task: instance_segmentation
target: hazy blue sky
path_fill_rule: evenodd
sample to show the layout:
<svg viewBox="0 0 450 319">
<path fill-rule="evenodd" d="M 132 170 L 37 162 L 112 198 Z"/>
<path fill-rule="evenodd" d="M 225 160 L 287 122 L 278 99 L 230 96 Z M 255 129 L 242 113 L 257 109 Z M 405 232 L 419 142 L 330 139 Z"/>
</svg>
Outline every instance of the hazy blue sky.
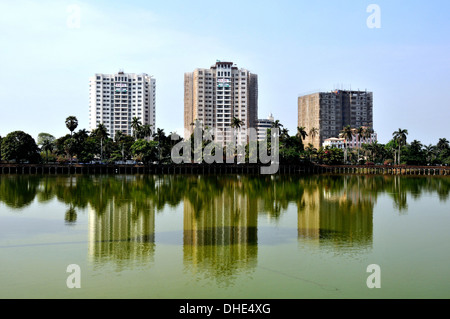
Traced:
<svg viewBox="0 0 450 319">
<path fill-rule="evenodd" d="M 319 90 L 328 91 L 339 87 L 374 91 L 374 127 L 381 143 L 386 143 L 398 128 L 409 129 L 409 140 L 418 139 L 425 144 L 436 143 L 441 136 L 450 139 L 450 98 L 450 1 L 378 0 L 266 1 L 110 1 L 2 1 L 0 5 L 0 136 L 15 130 L 22 130 L 36 137 L 39 132 L 48 132 L 58 137 L 68 133 L 64 123 L 66 116 L 75 115 L 79 121 L 79 128 L 88 128 L 88 78 L 96 73 L 114 73 L 120 69 L 132 73 L 147 73 L 156 77 L 156 125 L 168 132 L 183 132 L 183 74 L 199 67 L 210 67 L 217 60 L 228 60 L 257 74 L 259 78 L 259 118 L 265 118 L 271 112 L 294 134 L 297 126 L 297 101 L 299 94 Z M 368 28 L 366 21 L 371 13 L 365 11 L 370 4 L 377 4 L 381 10 L 381 28 Z M 71 28 L 70 5 L 77 5 L 80 10 L 80 28 Z"/>
</svg>

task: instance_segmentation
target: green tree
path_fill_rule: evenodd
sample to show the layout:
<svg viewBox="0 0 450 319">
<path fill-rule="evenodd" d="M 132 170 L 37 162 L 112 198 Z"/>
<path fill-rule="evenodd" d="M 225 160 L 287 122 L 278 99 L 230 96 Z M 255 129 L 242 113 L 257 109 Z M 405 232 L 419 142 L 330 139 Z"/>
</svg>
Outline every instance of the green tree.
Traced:
<svg viewBox="0 0 450 319">
<path fill-rule="evenodd" d="M 434 146 L 430 144 L 431 145 L 424 146 L 424 151 L 427 163 L 431 164 L 436 156 L 436 146 Z"/>
<path fill-rule="evenodd" d="M 66 139 L 64 143 L 64 149 L 70 160 L 70 163 L 72 163 L 72 159 L 75 153 L 76 147 L 76 142 L 74 138 L 68 138 L 70 139 Z"/>
<path fill-rule="evenodd" d="M 164 129 L 157 128 L 156 132 L 153 134 L 153 138 L 157 140 L 158 156 L 158 161 L 161 162 L 161 160 L 166 159 L 167 143 L 166 144 L 167 140 L 164 130 Z"/>
<path fill-rule="evenodd" d="M 124 135 L 122 131 L 117 131 L 115 137 L 114 141 L 115 143 L 115 149 L 113 152 L 113 160 L 120 160 L 124 161 L 130 157 L 131 156 L 130 149 L 132 145 L 133 145 L 135 141 L 133 137 L 125 134 Z"/>
<path fill-rule="evenodd" d="M 282 127 L 283 129 L 283 126 L 280 122 L 279 120 L 276 120 L 272 123 L 271 128 L 277 128 L 281 130 Z"/>
<path fill-rule="evenodd" d="M 65 156 L 67 155 L 64 147 L 64 144 L 66 140 L 71 138 L 71 134 L 67 134 L 63 136 L 56 139 L 54 142 L 55 147 L 54 151 L 55 151 L 57 155 L 61 156 Z"/>
<path fill-rule="evenodd" d="M 357 140 L 357 162 L 359 165 L 360 157 L 360 153 L 361 143 L 360 145 L 361 138 L 366 138 L 366 134 L 368 130 L 364 127 L 360 126 L 355 131 L 356 136 Z"/>
<path fill-rule="evenodd" d="M 139 118 L 135 117 L 133 117 L 131 125 L 131 127 L 133 131 L 133 135 L 136 140 L 138 137 L 139 132 L 141 128 L 142 124 Z"/>
<path fill-rule="evenodd" d="M 43 145 L 45 141 L 49 141 L 53 143 L 55 141 L 55 137 L 52 135 L 51 134 L 42 132 L 38 134 L 37 143 L 38 146 L 42 146 Z"/>
<path fill-rule="evenodd" d="M 302 146 L 302 149 L 304 149 L 304 141 L 308 135 L 308 134 L 305 127 L 297 127 L 297 136 Z"/>
<path fill-rule="evenodd" d="M 398 146 L 398 151 L 397 164 L 400 165 L 401 161 L 401 147 L 405 145 L 406 145 L 408 132 L 406 129 L 403 129 L 399 128 L 398 131 L 394 131 L 393 133 L 393 137 L 396 142 Z"/>
<path fill-rule="evenodd" d="M 45 152 L 46 156 L 46 163 L 48 163 L 49 152 L 52 152 L 55 146 L 54 144 L 55 138 L 54 136 L 48 133 L 39 133 L 37 140 L 37 145 L 40 146 L 42 151 Z"/>
<path fill-rule="evenodd" d="M 423 149 L 423 146 L 420 141 L 416 140 L 415 140 L 411 142 L 411 144 L 406 147 L 406 152 L 404 155 L 404 161 L 409 165 L 422 165 L 426 163 L 426 157 L 425 153 Z"/>
<path fill-rule="evenodd" d="M 348 140 L 352 140 L 354 135 L 354 130 L 349 126 L 351 125 L 346 125 L 348 126 L 344 127 L 340 134 L 340 137 L 345 139 L 345 145 L 344 162 L 348 161 L 347 160 L 348 146 Z"/>
<path fill-rule="evenodd" d="M 290 137 L 289 132 L 290 131 L 286 128 L 282 128 L 284 129 L 281 129 L 280 135 L 280 139 L 282 140 L 286 140 Z"/>
<path fill-rule="evenodd" d="M 70 131 L 72 136 L 73 131 L 77 128 L 78 124 L 78 121 L 76 117 L 74 116 L 68 116 L 65 121 L 66 126 Z"/>
<path fill-rule="evenodd" d="M 315 148 L 314 147 L 312 143 L 309 143 L 307 147 L 306 146 L 305 151 L 310 160 L 311 163 L 312 161 L 312 157 L 317 155 L 317 149 Z"/>
<path fill-rule="evenodd" d="M 449 141 L 445 138 L 440 138 L 436 146 L 438 160 L 437 161 L 441 164 L 450 164 L 450 150 Z"/>
<path fill-rule="evenodd" d="M 299 137 L 302 141 L 305 140 L 306 136 L 308 136 L 308 132 L 307 134 L 306 129 L 305 127 L 297 127 L 297 137 Z"/>
<path fill-rule="evenodd" d="M 230 121 L 230 125 L 232 128 L 239 129 L 240 129 L 243 124 L 244 126 L 244 122 L 240 119 L 236 117 L 232 117 L 234 118 Z"/>
<path fill-rule="evenodd" d="M 310 129 L 309 134 L 313 140 L 317 135 L 318 137 L 319 131 L 319 129 L 314 127 Z"/>
<path fill-rule="evenodd" d="M 154 141 L 148 141 L 141 139 L 137 139 L 131 147 L 130 149 L 132 154 L 137 161 L 141 160 L 146 164 L 148 164 L 154 161 L 158 158 L 158 143 Z"/>
<path fill-rule="evenodd" d="M 103 160 L 104 147 L 103 143 L 104 144 L 105 139 L 107 139 L 109 134 L 108 135 L 107 129 L 105 125 L 101 123 L 99 123 L 96 129 L 93 130 L 91 134 L 94 137 L 100 142 L 100 159 Z"/>
<path fill-rule="evenodd" d="M 240 130 L 241 126 L 245 124 L 242 120 L 236 117 L 233 117 L 231 121 L 230 122 L 230 127 L 238 130 L 239 134 L 240 132 Z"/>
<path fill-rule="evenodd" d="M 46 163 L 48 163 L 48 156 L 49 152 L 52 152 L 54 148 L 54 143 L 49 140 L 44 140 L 41 146 L 42 152 L 43 150 L 46 154 Z"/>
<path fill-rule="evenodd" d="M 445 138 L 440 138 L 436 146 L 436 148 L 440 151 L 445 150 L 450 148 L 449 141 Z"/>
<path fill-rule="evenodd" d="M 137 137 L 138 138 L 144 138 L 151 137 L 152 135 L 152 130 L 151 125 L 147 124 L 146 124 L 144 125 L 143 125 L 138 128 Z"/>
<path fill-rule="evenodd" d="M 39 161 L 39 157 L 38 148 L 34 139 L 28 134 L 22 131 L 16 131 L 9 133 L 6 137 L 2 139 L 1 150 L 2 158 L 7 161 L 14 160 L 18 163 L 23 161 L 27 161 L 31 163 L 35 163 Z"/>
<path fill-rule="evenodd" d="M 322 146 L 318 151 L 318 158 L 321 163 L 329 165 L 338 165 L 343 163 L 344 159 L 344 152 L 342 149 L 334 147 L 334 148 L 327 147 L 323 148 Z"/>
</svg>

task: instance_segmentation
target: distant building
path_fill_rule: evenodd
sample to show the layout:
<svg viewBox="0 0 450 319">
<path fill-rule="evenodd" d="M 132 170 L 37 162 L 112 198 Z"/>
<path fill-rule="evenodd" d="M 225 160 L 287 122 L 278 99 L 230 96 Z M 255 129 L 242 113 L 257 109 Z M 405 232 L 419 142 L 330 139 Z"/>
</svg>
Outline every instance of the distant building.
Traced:
<svg viewBox="0 0 450 319">
<path fill-rule="evenodd" d="M 273 123 L 274 123 L 274 119 L 271 113 L 268 117 L 267 119 L 258 119 L 257 128 L 257 140 L 260 141 L 265 140 L 267 134 L 267 130 L 271 128 Z"/>
<path fill-rule="evenodd" d="M 155 98 L 156 82 L 154 78 L 144 73 L 139 74 L 119 72 L 115 74 L 104 74 L 98 73 L 91 77 L 89 81 L 89 127 L 92 131 L 101 123 L 105 125 L 111 138 L 114 138 L 116 132 L 121 130 L 124 134 L 133 135 L 131 124 L 134 117 L 140 119 L 142 125 L 152 125 L 152 131 L 155 127 Z"/>
<path fill-rule="evenodd" d="M 323 147 L 326 147 L 344 149 L 345 147 L 345 139 L 343 138 L 327 138 L 323 143 Z"/>
<path fill-rule="evenodd" d="M 298 126 L 306 128 L 308 135 L 304 141 L 305 145 L 312 143 L 315 148 L 319 148 L 324 142 L 328 138 L 338 137 L 343 128 L 349 125 L 350 127 L 355 128 L 363 126 L 373 128 L 373 93 L 365 91 L 349 91 L 338 90 L 330 92 L 321 92 L 298 97 Z M 313 128 L 318 131 L 314 136 L 310 133 Z"/>
<path fill-rule="evenodd" d="M 360 147 L 364 144 L 370 144 L 377 141 L 377 134 L 376 132 L 372 132 L 371 131 L 370 136 L 367 137 L 359 136 L 356 132 L 352 139 L 346 142 L 345 138 L 340 138 L 334 137 L 326 139 L 325 140 L 322 145 L 324 147 L 328 146 L 330 147 L 334 147 L 343 149 L 346 147 L 346 143 L 349 149 L 358 148 L 362 148 Z"/>
<path fill-rule="evenodd" d="M 247 132 L 248 128 L 256 128 L 257 122 L 258 100 L 258 82 L 257 75 L 245 69 L 239 69 L 231 62 L 222 62 L 218 61 L 208 69 L 202 68 L 197 68 L 192 72 L 184 74 L 184 118 L 185 138 L 188 139 L 193 132 L 194 127 L 193 123 L 199 121 L 204 128 L 208 128 L 213 130 L 216 142 L 222 143 L 222 145 L 231 141 L 231 122 L 234 117 L 240 119 L 243 123 L 238 130 L 236 139 L 238 144 L 247 144 Z"/>
</svg>

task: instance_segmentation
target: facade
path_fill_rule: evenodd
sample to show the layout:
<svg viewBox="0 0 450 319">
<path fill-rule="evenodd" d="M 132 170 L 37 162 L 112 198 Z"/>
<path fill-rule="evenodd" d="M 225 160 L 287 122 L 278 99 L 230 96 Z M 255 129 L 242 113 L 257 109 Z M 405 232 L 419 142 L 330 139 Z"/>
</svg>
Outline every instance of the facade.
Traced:
<svg viewBox="0 0 450 319">
<path fill-rule="evenodd" d="M 313 144 L 315 148 L 319 148 L 327 138 L 338 137 L 343 128 L 349 125 L 353 128 L 357 128 L 363 126 L 373 128 L 373 93 L 365 91 L 346 91 L 339 90 L 330 92 L 321 92 L 298 97 L 298 127 L 305 127 L 308 134 L 305 140 L 305 144 Z M 315 136 L 309 132 L 314 128 L 317 129 Z"/>
<path fill-rule="evenodd" d="M 272 114 L 270 114 L 267 119 L 258 119 L 257 128 L 257 140 L 259 141 L 266 140 L 267 130 L 271 128 L 274 121 Z"/>
<path fill-rule="evenodd" d="M 370 144 L 377 141 L 377 133 L 373 132 L 367 137 L 359 136 L 355 132 L 355 134 L 352 139 L 352 140 L 347 141 L 343 138 L 338 138 L 334 137 L 326 139 L 323 143 L 323 147 L 329 146 L 330 147 L 334 147 L 342 149 L 345 149 L 347 143 L 347 145 L 348 149 L 360 148 L 364 144 Z"/>
<path fill-rule="evenodd" d="M 203 128 L 208 128 L 213 130 L 215 141 L 223 145 L 232 141 L 231 136 L 231 128 L 230 123 L 234 117 L 240 119 L 243 123 L 236 133 L 236 140 L 238 144 L 247 144 L 247 132 L 248 128 L 256 128 L 257 123 L 258 97 L 258 82 L 257 75 L 245 69 L 239 69 L 231 62 L 218 62 L 208 69 L 198 68 L 192 72 L 184 74 L 184 119 L 185 139 L 188 139 L 193 132 L 194 127 L 193 124 L 197 121 L 201 124 Z"/>
<path fill-rule="evenodd" d="M 142 125 L 148 124 L 155 128 L 155 98 L 156 82 L 154 78 L 144 73 L 139 74 L 119 72 L 115 74 L 95 74 L 89 81 L 89 127 L 92 131 L 101 123 L 105 125 L 110 137 L 114 138 L 116 132 L 121 130 L 124 134 L 133 135 L 131 125 L 133 117 L 139 118 Z"/>
</svg>

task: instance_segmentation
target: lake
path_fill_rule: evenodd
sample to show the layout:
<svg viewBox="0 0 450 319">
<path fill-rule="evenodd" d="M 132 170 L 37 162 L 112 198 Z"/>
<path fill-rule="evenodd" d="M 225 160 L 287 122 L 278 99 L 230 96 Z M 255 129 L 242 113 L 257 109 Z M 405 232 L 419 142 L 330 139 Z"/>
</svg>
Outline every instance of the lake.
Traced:
<svg viewBox="0 0 450 319">
<path fill-rule="evenodd" d="M 318 174 L 298 176 L 158 175 L 0 175 L 0 298 L 190 298 L 278 299 L 325 298 L 450 298 L 450 177 L 359 175 L 334 175 Z M 68 289 L 68 265 L 79 265 L 79 288 Z M 368 265 L 379 265 L 379 288 L 368 288 Z"/>
</svg>

